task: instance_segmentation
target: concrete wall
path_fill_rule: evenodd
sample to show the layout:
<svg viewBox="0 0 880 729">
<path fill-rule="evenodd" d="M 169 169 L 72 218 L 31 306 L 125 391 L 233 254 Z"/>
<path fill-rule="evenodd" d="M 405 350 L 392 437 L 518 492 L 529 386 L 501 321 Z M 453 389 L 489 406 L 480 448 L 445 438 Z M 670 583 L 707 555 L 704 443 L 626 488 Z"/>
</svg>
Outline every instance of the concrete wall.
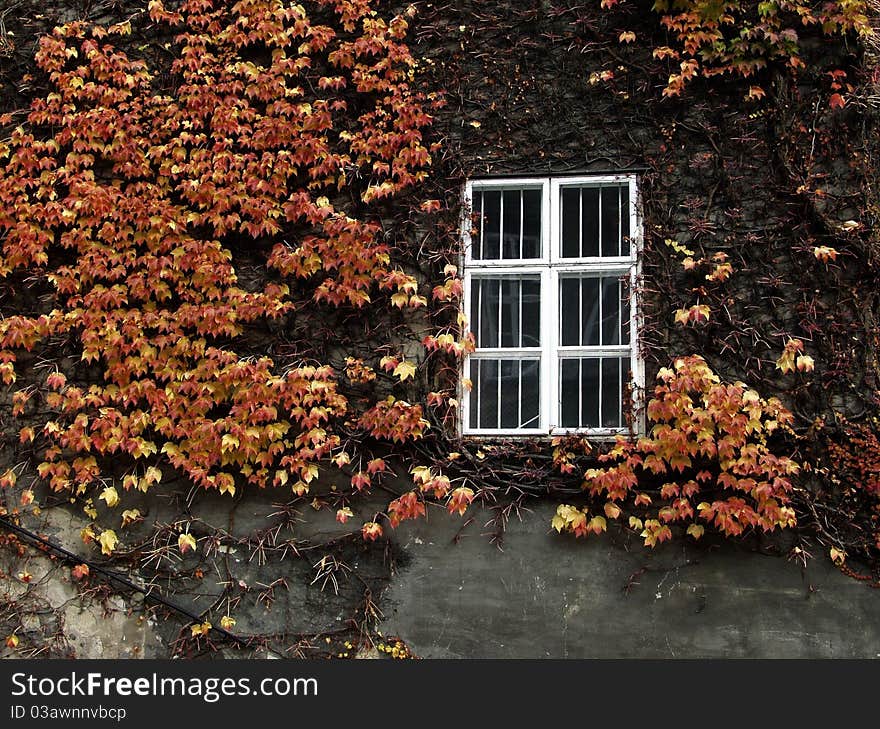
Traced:
<svg viewBox="0 0 880 729">
<path fill-rule="evenodd" d="M 823 554 L 808 563 L 806 570 L 793 561 L 727 545 L 704 549 L 674 544 L 652 551 L 604 537 L 577 541 L 547 532 L 553 509 L 541 506 L 521 523 L 511 521 L 502 551 L 492 545 L 475 520 L 453 544 L 462 522 L 435 511 L 428 522 L 401 526 L 397 534 L 411 562 L 396 575 L 386 596 L 386 631 L 406 639 L 415 654 L 428 658 L 643 658 L 750 657 L 811 658 L 880 657 L 880 592 L 839 573 Z"/>
</svg>

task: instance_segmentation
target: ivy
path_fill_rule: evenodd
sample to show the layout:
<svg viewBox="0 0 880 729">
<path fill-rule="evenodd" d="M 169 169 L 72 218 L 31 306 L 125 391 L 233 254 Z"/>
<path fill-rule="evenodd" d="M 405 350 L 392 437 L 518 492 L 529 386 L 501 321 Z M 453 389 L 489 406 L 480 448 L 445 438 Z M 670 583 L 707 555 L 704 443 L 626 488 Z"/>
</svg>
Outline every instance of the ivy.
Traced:
<svg viewBox="0 0 880 729">
<path fill-rule="evenodd" d="M 749 79 L 773 63 L 780 63 L 793 70 L 804 68 L 801 47 L 801 32 L 815 26 L 828 38 L 838 38 L 853 34 L 867 36 L 873 33 L 869 22 L 867 4 L 862 0 L 849 0 L 812 2 L 801 0 L 655 0 L 653 8 L 670 40 L 670 45 L 658 45 L 653 48 L 654 58 L 668 61 L 672 69 L 662 95 L 669 97 L 681 95 L 688 83 L 697 78 L 728 75 Z M 766 92 L 761 86 L 753 86 L 749 92 L 750 98 L 762 98 Z M 636 34 L 626 30 L 619 38 L 622 43 L 636 42 Z M 831 106 L 843 106 L 844 100 L 838 92 L 831 96 Z M 602 7 L 608 9 L 618 5 L 618 0 L 602 0 Z"/>
<path fill-rule="evenodd" d="M 58 370 L 13 395 L 19 413 L 35 395 L 52 413 L 38 428 L 24 427 L 20 440 L 41 446 L 38 474 L 52 490 L 84 498 L 86 512 L 95 518 L 90 495 L 98 493 L 110 509 L 122 503 L 118 489 L 149 491 L 175 471 L 199 487 L 234 496 L 243 485 L 285 487 L 303 497 L 323 470 L 345 468 L 364 436 L 400 444 L 420 438 L 429 426 L 421 407 L 391 395 L 353 402 L 345 393 L 344 375 L 361 382 L 376 378 L 373 367 L 351 356 L 343 373 L 328 364 L 250 356 L 239 351 L 249 327 L 264 321 L 283 324 L 323 306 L 358 311 L 377 301 L 401 310 L 427 306 L 416 279 L 394 263 L 382 229 L 380 206 L 424 181 L 433 151 L 423 138 L 440 95 L 421 92 L 412 84 L 416 63 L 404 41 L 409 24 L 403 14 L 385 21 L 367 0 L 316 0 L 307 8 L 274 0 L 243 0 L 232 5 L 208 0 L 186 0 L 174 11 L 153 0 L 148 13 L 158 29 L 174 32 L 173 88 L 163 90 L 145 61 L 132 59 L 113 45 L 132 31 L 129 22 L 105 28 L 74 21 L 40 40 L 36 61 L 51 87 L 0 147 L 0 273 L 10 281 L 34 277 L 49 285 L 52 305 L 36 315 L 14 315 L 0 322 L 0 357 L 3 381 L 13 384 L 20 353 L 61 341 L 98 377 L 90 384 L 73 384 Z M 263 285 L 244 285 L 231 253 L 248 245 L 266 253 Z M 447 303 L 462 292 L 453 268 L 430 299 Z M 382 471 L 375 462 L 351 475 L 352 492 L 364 491 Z M 120 541 L 113 529 L 83 533 L 111 555 Z M 399 382 L 415 376 L 418 363 L 396 356 L 390 369 Z M 460 354 L 468 347 L 445 329 L 436 341 Z M 418 514 L 419 504 L 397 500 L 391 511 L 399 517 Z M 436 201 L 414 201 L 424 215 L 436 211 Z M 193 537 L 181 534 L 180 551 L 195 549 Z M 462 497 L 454 498 L 449 509 L 461 511 Z M 129 510 L 122 527 L 138 520 Z"/>
</svg>

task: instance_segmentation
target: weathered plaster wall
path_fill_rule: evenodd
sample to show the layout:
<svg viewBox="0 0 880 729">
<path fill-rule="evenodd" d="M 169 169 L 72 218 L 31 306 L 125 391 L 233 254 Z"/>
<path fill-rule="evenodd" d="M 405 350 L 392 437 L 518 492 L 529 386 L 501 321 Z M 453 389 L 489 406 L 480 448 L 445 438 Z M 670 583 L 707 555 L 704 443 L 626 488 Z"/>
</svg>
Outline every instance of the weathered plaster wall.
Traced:
<svg viewBox="0 0 880 729">
<path fill-rule="evenodd" d="M 880 620 L 877 591 L 840 574 L 823 558 L 810 561 L 805 569 L 785 558 L 729 545 L 700 549 L 675 543 L 652 552 L 607 538 L 575 543 L 538 527 L 549 522 L 552 509 L 541 505 L 521 523 L 512 520 L 501 552 L 481 534 L 479 516 L 462 531 L 460 522 L 436 511 L 427 522 L 403 526 L 397 533 L 411 562 L 396 575 L 387 593 L 385 632 L 405 637 L 416 655 L 434 658 L 741 658 L 880 658 Z"/>
</svg>

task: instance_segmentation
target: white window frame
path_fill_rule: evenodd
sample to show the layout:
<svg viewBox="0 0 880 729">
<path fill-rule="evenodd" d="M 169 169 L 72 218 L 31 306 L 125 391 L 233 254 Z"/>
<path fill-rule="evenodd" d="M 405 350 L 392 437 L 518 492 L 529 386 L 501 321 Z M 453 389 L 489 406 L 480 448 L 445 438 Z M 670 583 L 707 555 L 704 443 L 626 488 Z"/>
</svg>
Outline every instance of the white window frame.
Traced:
<svg viewBox="0 0 880 729">
<path fill-rule="evenodd" d="M 541 275 L 540 338 L 541 346 L 533 349 L 482 348 L 465 359 L 463 377 L 470 378 L 472 362 L 486 355 L 501 357 L 506 354 L 515 359 L 531 354 L 540 356 L 539 426 L 534 428 L 470 428 L 470 392 L 460 391 L 461 414 L 458 433 L 465 436 L 544 436 L 577 433 L 602 438 L 628 432 L 629 428 L 560 428 L 560 353 L 576 356 L 630 355 L 633 411 L 631 421 L 635 433 L 644 433 L 644 363 L 639 353 L 640 318 L 636 293 L 641 271 L 643 236 L 639 212 L 637 176 L 633 174 L 608 175 L 490 178 L 469 180 L 465 185 L 462 230 L 464 249 L 462 264 L 464 284 L 463 308 L 466 315 L 470 315 L 472 280 L 475 274 Z M 560 276 L 567 274 L 620 274 L 623 269 L 629 270 L 629 344 L 600 347 L 560 346 Z M 523 187 L 540 188 L 542 192 L 541 239 L 541 259 L 472 259 L 471 216 L 474 190 L 485 190 Z M 630 255 L 625 257 L 595 257 L 561 258 L 561 189 L 570 186 L 595 186 L 628 184 L 630 227 Z"/>
</svg>

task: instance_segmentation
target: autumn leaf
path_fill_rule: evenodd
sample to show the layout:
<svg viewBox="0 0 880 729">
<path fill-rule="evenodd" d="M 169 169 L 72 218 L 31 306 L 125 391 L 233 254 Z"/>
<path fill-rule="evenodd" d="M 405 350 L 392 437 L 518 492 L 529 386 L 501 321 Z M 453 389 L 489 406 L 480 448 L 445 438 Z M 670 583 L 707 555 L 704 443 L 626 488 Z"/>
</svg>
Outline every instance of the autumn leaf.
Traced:
<svg viewBox="0 0 880 729">
<path fill-rule="evenodd" d="M 396 366 L 393 373 L 396 376 L 402 381 L 404 381 L 408 378 L 414 377 L 416 370 L 416 365 L 411 362 L 403 361 Z"/>
<path fill-rule="evenodd" d="M 118 544 L 118 538 L 114 530 L 104 530 L 100 535 L 99 540 L 102 549 L 102 553 L 106 555 L 111 555 Z"/>
<path fill-rule="evenodd" d="M 15 485 L 17 478 L 16 473 L 11 469 L 7 469 L 0 477 L 0 488 L 9 488 Z"/>
<path fill-rule="evenodd" d="M 615 503 L 609 502 L 604 505 L 604 511 L 607 518 L 613 520 L 619 518 L 621 510 Z"/>
<path fill-rule="evenodd" d="M 703 536 L 705 530 L 703 525 L 695 524 L 690 524 L 687 529 L 687 534 L 691 536 L 695 539 L 698 539 Z"/>
<path fill-rule="evenodd" d="M 808 355 L 799 355 L 796 360 L 796 370 L 804 372 L 812 372 L 814 369 L 814 361 L 812 357 Z"/>
<path fill-rule="evenodd" d="M 450 495 L 447 505 L 447 510 L 451 513 L 458 511 L 459 515 L 463 515 L 473 500 L 475 495 L 473 490 L 468 487 L 457 487 Z"/>
<path fill-rule="evenodd" d="M 181 553 L 185 554 L 189 551 L 195 551 L 197 544 L 195 537 L 188 532 L 180 534 L 178 538 L 178 546 Z"/>
<path fill-rule="evenodd" d="M 224 615 L 220 621 L 220 626 L 225 630 L 231 630 L 236 624 L 236 619 L 228 615 Z"/>
<path fill-rule="evenodd" d="M 839 254 L 835 248 L 822 245 L 824 246 L 817 246 L 813 248 L 813 254 L 819 261 L 826 262 L 835 260 Z"/>
<path fill-rule="evenodd" d="M 191 637 L 203 636 L 207 635 L 210 631 L 212 627 L 211 623 L 206 621 L 200 624 L 195 624 L 191 626 Z"/>
<path fill-rule="evenodd" d="M 841 565 L 845 562 L 846 556 L 845 551 L 840 549 L 836 547 L 831 547 L 829 551 L 832 561 L 837 565 Z"/>
<path fill-rule="evenodd" d="M 362 536 L 365 541 L 374 541 L 383 535 L 382 527 L 374 521 L 363 523 L 362 530 Z"/>
<path fill-rule="evenodd" d="M 71 572 L 74 579 L 78 581 L 84 579 L 89 576 L 90 572 L 89 566 L 86 564 L 80 564 L 72 568 Z"/>
<path fill-rule="evenodd" d="M 5 641 L 6 648 L 14 649 L 18 647 L 20 640 L 17 635 L 13 634 L 8 635 Z"/>
<path fill-rule="evenodd" d="M 104 500 L 109 508 L 115 507 L 120 501 L 118 493 L 115 487 L 106 487 L 101 493 L 99 497 L 100 499 Z"/>
<path fill-rule="evenodd" d="M 345 524 L 348 520 L 354 516 L 354 512 L 348 507 L 344 507 L 337 510 L 336 515 L 336 521 L 340 523 Z"/>
<path fill-rule="evenodd" d="M 122 527 L 125 527 L 141 519 L 141 512 L 137 509 L 132 509 L 128 510 L 124 510 L 122 513 Z"/>
</svg>

